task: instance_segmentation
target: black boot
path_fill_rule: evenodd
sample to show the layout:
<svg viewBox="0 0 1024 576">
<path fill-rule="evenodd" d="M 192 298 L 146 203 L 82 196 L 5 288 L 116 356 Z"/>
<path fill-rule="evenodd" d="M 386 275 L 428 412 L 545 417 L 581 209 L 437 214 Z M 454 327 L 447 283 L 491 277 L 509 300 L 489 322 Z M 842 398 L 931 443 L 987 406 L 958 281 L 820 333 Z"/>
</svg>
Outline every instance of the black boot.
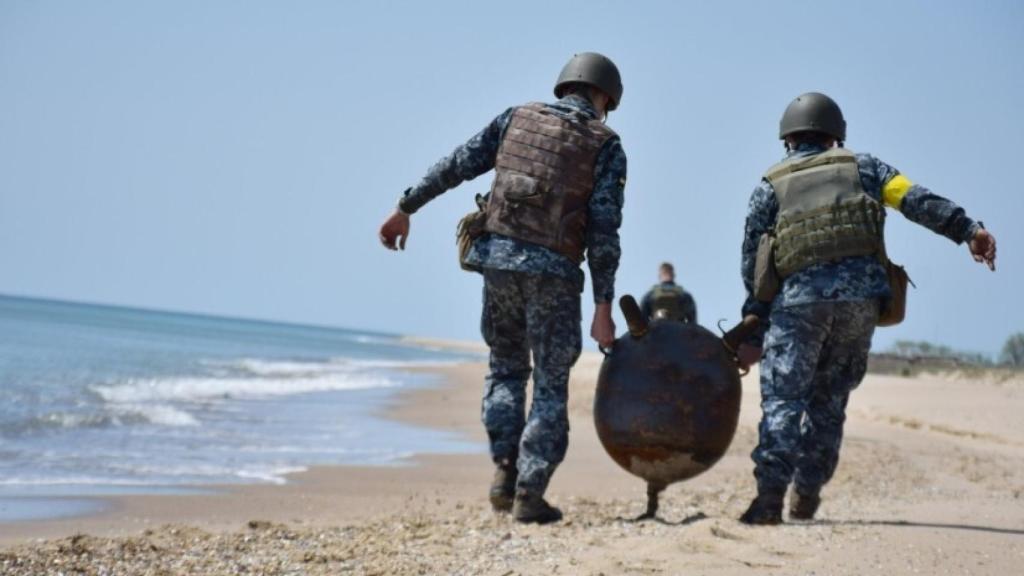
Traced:
<svg viewBox="0 0 1024 576">
<path fill-rule="evenodd" d="M 757 497 L 753 500 L 746 512 L 740 517 L 740 521 L 746 524 L 753 525 L 777 525 L 782 523 L 782 512 L 784 501 L 784 493 L 769 492 L 767 493 L 759 493 Z"/>
<path fill-rule="evenodd" d="M 515 487 L 517 479 L 517 469 L 515 464 L 506 463 L 502 463 L 497 466 L 490 490 L 489 497 L 493 510 L 497 512 L 510 512 L 513 507 L 513 503 L 515 495 Z"/>
<path fill-rule="evenodd" d="M 514 518 L 519 522 L 524 523 L 529 523 L 546 524 L 558 521 L 562 519 L 562 514 L 560 510 L 550 505 L 541 496 L 520 492 L 516 494 L 513 511 Z"/>
<path fill-rule="evenodd" d="M 820 491 L 816 490 L 806 494 L 804 494 L 794 489 L 791 496 L 789 515 L 790 519 L 803 520 L 812 520 L 821 502 Z"/>
</svg>

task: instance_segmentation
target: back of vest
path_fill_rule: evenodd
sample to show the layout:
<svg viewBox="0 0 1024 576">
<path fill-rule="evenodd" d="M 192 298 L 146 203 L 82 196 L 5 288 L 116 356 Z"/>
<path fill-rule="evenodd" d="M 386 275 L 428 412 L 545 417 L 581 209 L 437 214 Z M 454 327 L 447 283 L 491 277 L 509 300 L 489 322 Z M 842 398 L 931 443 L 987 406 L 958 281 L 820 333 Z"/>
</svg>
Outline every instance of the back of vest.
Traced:
<svg viewBox="0 0 1024 576">
<path fill-rule="evenodd" d="M 680 300 L 684 292 L 682 288 L 678 286 L 673 286 L 667 287 L 659 283 L 651 289 L 651 312 L 654 317 L 662 317 L 677 320 L 683 320 L 683 311 L 680 302 Z"/>
<path fill-rule="evenodd" d="M 832 149 L 820 154 L 787 160 L 771 168 L 764 177 L 773 186 L 779 206 L 779 211 L 775 231 L 775 263 L 780 277 L 786 277 L 812 265 L 851 257 L 877 254 L 884 255 L 884 208 L 863 190 L 855 154 L 845 149 Z"/>
<path fill-rule="evenodd" d="M 498 151 L 496 161 L 496 175 L 487 206 L 486 231 L 544 246 L 568 257 L 579 264 L 584 259 L 587 206 L 594 187 L 594 173 L 598 154 L 605 142 L 616 134 L 601 122 L 584 117 L 574 120 L 565 119 L 543 104 L 534 103 L 517 108 L 513 113 Z"/>
</svg>

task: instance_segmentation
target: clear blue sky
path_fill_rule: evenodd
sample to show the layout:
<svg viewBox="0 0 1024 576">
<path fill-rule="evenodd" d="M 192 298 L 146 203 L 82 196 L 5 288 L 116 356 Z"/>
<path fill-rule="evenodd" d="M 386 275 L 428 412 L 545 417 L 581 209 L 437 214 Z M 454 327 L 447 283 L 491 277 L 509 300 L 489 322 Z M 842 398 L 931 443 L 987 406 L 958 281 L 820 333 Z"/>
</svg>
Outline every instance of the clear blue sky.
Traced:
<svg viewBox="0 0 1024 576">
<path fill-rule="evenodd" d="M 380 248 L 375 230 L 404 188 L 416 182 L 428 167 L 510 105 L 547 98 L 562 63 L 576 51 L 595 50 L 611 56 L 622 69 L 626 95 L 609 122 L 621 134 L 630 161 L 618 293 L 640 293 L 652 284 L 658 262 L 672 259 L 697 299 L 703 321 L 736 320 L 743 294 L 739 276 L 739 247 L 748 196 L 764 169 L 781 157 L 776 124 L 785 105 L 801 91 L 824 90 L 841 102 L 849 122 L 849 148 L 873 153 L 983 219 L 1000 241 L 999 271 L 993 275 L 969 259 L 967 250 L 893 215 L 888 226 L 890 252 L 916 280 L 906 324 L 877 332 L 876 350 L 899 338 L 925 339 L 977 351 L 995 353 L 1010 332 L 1024 330 L 1021 141 L 1024 125 L 1024 7 L 1020 2 L 462 2 L 48 1 L 0 0 L 0 292 L 461 338 L 477 337 L 481 279 L 456 267 L 454 224 L 491 180 L 487 175 L 450 192 L 415 216 L 408 251 L 396 255 Z M 587 285 L 585 320 L 592 309 Z"/>
</svg>

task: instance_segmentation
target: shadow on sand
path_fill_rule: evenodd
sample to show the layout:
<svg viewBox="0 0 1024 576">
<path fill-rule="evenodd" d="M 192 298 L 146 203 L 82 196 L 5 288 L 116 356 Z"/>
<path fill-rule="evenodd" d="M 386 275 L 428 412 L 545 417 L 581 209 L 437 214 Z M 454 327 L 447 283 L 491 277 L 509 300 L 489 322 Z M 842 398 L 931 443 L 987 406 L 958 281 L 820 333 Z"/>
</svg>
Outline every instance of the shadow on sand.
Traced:
<svg viewBox="0 0 1024 576">
<path fill-rule="evenodd" d="M 963 524 L 955 524 L 916 522 L 902 520 L 815 520 L 815 521 L 795 523 L 786 523 L 790 526 L 813 526 L 817 525 L 834 526 L 885 526 L 919 528 L 929 528 L 974 531 L 990 533 L 1024 536 L 1024 530 Z"/>
<path fill-rule="evenodd" d="M 653 517 L 643 515 L 633 518 L 618 517 L 614 520 L 630 523 L 635 523 L 649 521 L 656 522 L 664 525 L 673 526 L 683 526 L 695 523 L 708 518 L 708 516 L 702 512 L 699 512 L 675 522 L 669 521 L 657 516 Z"/>
</svg>

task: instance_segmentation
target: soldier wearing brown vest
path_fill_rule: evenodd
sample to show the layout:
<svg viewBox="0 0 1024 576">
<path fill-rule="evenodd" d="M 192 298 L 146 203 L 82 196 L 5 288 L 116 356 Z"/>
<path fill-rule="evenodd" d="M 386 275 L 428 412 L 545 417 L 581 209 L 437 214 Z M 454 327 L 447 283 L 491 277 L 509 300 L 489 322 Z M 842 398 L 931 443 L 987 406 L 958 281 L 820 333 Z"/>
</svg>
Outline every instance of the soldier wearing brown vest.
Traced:
<svg viewBox="0 0 1024 576">
<path fill-rule="evenodd" d="M 484 297 L 481 331 L 490 349 L 490 371 L 485 384 L 482 413 L 496 470 L 489 497 L 495 511 L 512 511 L 518 521 L 544 523 L 560 520 L 562 514 L 543 499 L 550 477 L 564 457 L 568 444 L 567 387 L 569 372 L 581 350 L 580 293 L 583 288 L 582 261 L 588 259 L 596 307 L 590 335 L 603 347 L 614 342 L 615 328 L 611 316 L 615 274 L 620 257 L 619 234 L 627 162 L 618 137 L 603 121 L 608 111 L 616 109 L 623 93 L 618 69 L 608 58 L 594 53 L 578 54 L 564 67 L 554 90 L 559 101 L 549 104 L 533 103 L 510 108 L 449 156 L 438 162 L 417 186 L 408 189 L 380 231 L 381 242 L 390 249 L 404 248 L 409 230 L 409 215 L 443 192 L 494 168 L 496 176 L 480 213 L 469 216 L 460 258 L 463 268 L 483 273 Z M 533 401 L 527 418 L 525 402 L 527 380 L 533 374 Z"/>
</svg>

